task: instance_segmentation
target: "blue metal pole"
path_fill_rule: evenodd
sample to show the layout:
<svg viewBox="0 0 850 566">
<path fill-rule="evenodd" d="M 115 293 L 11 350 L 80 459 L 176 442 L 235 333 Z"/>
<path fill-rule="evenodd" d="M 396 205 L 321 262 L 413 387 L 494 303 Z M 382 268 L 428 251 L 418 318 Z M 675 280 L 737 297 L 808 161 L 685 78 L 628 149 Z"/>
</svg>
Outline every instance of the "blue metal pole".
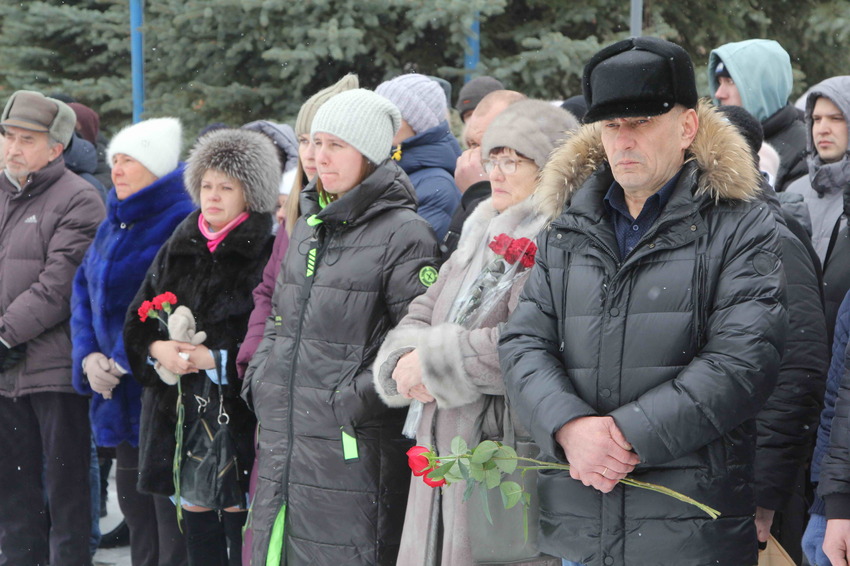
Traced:
<svg viewBox="0 0 850 566">
<path fill-rule="evenodd" d="M 633 37 L 638 37 L 642 35 L 642 16 L 643 4 L 642 0 L 631 0 L 630 34 Z"/>
<path fill-rule="evenodd" d="M 480 58 L 480 16 L 479 11 L 475 11 L 472 23 L 467 34 L 467 47 L 464 60 L 465 74 L 465 82 L 469 82 L 472 78 L 472 74 L 477 68 Z"/>
<path fill-rule="evenodd" d="M 133 122 L 135 123 L 141 120 L 141 116 L 144 110 L 145 93 L 144 82 L 144 60 L 142 27 L 143 23 L 143 0 L 130 0 L 131 53 L 132 90 L 133 106 Z"/>
</svg>

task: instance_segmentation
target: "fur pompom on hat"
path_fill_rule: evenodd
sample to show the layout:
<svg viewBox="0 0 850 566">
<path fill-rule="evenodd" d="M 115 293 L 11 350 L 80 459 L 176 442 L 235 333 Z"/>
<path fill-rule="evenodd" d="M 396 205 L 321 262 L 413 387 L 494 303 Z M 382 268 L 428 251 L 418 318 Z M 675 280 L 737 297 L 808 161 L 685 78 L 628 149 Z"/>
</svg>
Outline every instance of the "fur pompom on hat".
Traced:
<svg viewBox="0 0 850 566">
<path fill-rule="evenodd" d="M 308 99 L 301 107 L 297 116 L 295 124 L 295 131 L 296 137 L 310 134 L 312 121 L 320 107 L 332 97 L 345 91 L 359 88 L 359 82 L 357 74 L 347 74 L 336 83 L 319 91 Z"/>
<path fill-rule="evenodd" d="M 398 107 L 402 117 L 417 134 L 435 127 L 447 119 L 447 104 L 445 94 L 438 83 L 425 75 L 415 74 L 405 74 L 380 84 L 375 90 L 376 93 L 386 98 Z"/>
<path fill-rule="evenodd" d="M 277 151 L 269 138 L 258 132 L 249 130 L 228 128 L 213 131 L 200 138 L 192 149 L 185 168 L 184 181 L 187 190 L 196 204 L 200 205 L 200 192 L 202 179 L 207 170 L 214 169 L 237 180 L 242 184 L 249 211 L 269 213 L 274 212 L 277 204 L 278 190 L 281 178 L 281 167 Z"/>
<path fill-rule="evenodd" d="M 177 118 L 165 117 L 145 120 L 125 127 L 113 137 L 108 147 L 107 154 L 108 161 L 111 165 L 114 156 L 118 154 L 127 155 L 139 162 L 154 175 L 159 179 L 177 168 L 182 144 L 182 127 L 180 122 Z"/>
<path fill-rule="evenodd" d="M 539 169 L 544 166 L 550 154 L 560 141 L 568 137 L 570 131 L 579 128 L 579 122 L 570 112 L 544 101 L 527 99 L 516 102 L 494 118 L 482 137 L 481 156 L 487 158 L 492 150 L 499 148 L 509 148 L 533 160 Z"/>
<path fill-rule="evenodd" d="M 352 146 L 374 164 L 379 164 L 389 158 L 393 138 L 401 125 L 401 115 L 397 107 L 387 99 L 369 90 L 363 89 L 356 89 L 344 92 L 333 97 L 320 108 L 313 120 L 311 131 L 311 137 L 320 132 L 334 135 Z"/>
</svg>

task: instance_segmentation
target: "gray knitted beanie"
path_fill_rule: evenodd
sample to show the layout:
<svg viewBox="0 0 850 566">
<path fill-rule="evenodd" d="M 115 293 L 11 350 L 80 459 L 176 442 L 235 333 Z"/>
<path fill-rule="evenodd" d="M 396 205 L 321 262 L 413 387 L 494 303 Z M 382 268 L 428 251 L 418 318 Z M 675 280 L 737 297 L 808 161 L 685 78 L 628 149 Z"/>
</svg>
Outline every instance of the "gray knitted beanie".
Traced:
<svg viewBox="0 0 850 566">
<path fill-rule="evenodd" d="M 184 174 L 184 182 L 186 189 L 196 204 L 200 204 L 200 193 L 203 176 L 207 170 L 214 169 L 237 180 L 242 184 L 248 208 L 254 212 L 274 212 L 277 204 L 278 190 L 281 179 L 281 167 L 277 151 L 271 140 L 263 134 L 251 130 L 226 128 L 213 131 L 198 139 L 189 156 Z"/>
<path fill-rule="evenodd" d="M 393 138 L 401 124 L 401 115 L 397 107 L 388 100 L 372 91 L 364 89 L 349 90 L 332 97 L 320 107 L 312 122 L 311 138 L 318 132 L 327 133 L 338 137 L 355 148 L 370 161 L 375 164 L 380 164 L 389 157 Z"/>
<path fill-rule="evenodd" d="M 483 137 L 481 149 L 482 156 L 486 158 L 494 148 L 509 148 L 533 160 L 540 169 L 544 166 L 552 150 L 568 135 L 568 131 L 577 129 L 579 124 L 575 117 L 567 111 L 542 100 L 526 99 L 512 104 L 495 118 L 488 127 Z"/>
<path fill-rule="evenodd" d="M 447 105 L 445 93 L 438 83 L 425 75 L 415 74 L 406 74 L 382 83 L 376 88 L 375 92 L 389 100 L 399 108 L 402 117 L 417 134 L 437 126 L 443 121 L 447 120 Z"/>
<path fill-rule="evenodd" d="M 295 133 L 296 137 L 310 134 L 312 120 L 321 106 L 332 97 L 344 91 L 358 88 L 359 83 L 357 74 L 347 74 L 336 83 L 321 90 L 312 96 L 304 103 L 299 111 L 295 124 Z"/>
</svg>

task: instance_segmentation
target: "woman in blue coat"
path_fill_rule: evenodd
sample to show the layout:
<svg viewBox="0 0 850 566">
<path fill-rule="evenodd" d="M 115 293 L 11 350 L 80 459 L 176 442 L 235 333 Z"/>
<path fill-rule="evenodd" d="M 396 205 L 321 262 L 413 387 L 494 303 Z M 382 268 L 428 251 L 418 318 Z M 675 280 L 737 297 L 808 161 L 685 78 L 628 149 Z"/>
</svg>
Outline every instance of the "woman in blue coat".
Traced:
<svg viewBox="0 0 850 566">
<path fill-rule="evenodd" d="M 90 417 L 97 446 L 116 447 L 116 483 L 120 507 L 131 534 L 131 553 L 134 566 L 186 565 L 185 544 L 177 526 L 174 507 L 167 498 L 137 492 L 139 429 L 142 387 L 130 374 L 122 334 L 125 314 L 155 255 L 179 223 L 195 208 L 183 185 L 183 164 L 178 162 L 181 142 L 181 124 L 176 118 L 157 118 L 126 127 L 113 138 L 108 150 L 114 187 L 107 195 L 108 212 L 75 277 L 72 298 L 73 380 L 75 388 L 83 394 L 92 394 Z"/>
</svg>

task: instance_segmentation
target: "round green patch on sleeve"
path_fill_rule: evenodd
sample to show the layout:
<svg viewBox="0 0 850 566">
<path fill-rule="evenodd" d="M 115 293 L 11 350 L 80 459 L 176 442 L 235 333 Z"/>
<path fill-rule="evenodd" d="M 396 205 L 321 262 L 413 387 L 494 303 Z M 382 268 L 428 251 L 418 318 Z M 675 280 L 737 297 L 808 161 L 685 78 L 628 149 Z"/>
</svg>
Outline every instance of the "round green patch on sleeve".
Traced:
<svg viewBox="0 0 850 566">
<path fill-rule="evenodd" d="M 419 280 L 425 287 L 429 287 L 436 282 L 438 277 L 438 273 L 437 269 L 432 266 L 425 266 L 420 270 L 419 275 Z"/>
</svg>

